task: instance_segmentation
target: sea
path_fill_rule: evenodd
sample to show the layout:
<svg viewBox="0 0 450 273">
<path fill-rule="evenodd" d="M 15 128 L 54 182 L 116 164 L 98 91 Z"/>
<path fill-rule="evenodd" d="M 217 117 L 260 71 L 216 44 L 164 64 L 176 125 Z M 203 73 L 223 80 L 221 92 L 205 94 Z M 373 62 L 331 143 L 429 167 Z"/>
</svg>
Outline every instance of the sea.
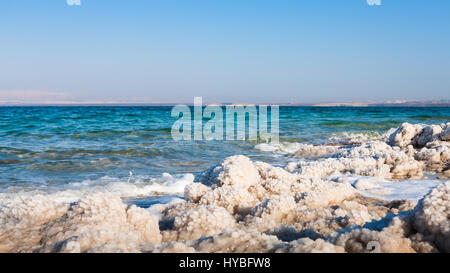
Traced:
<svg viewBox="0 0 450 273">
<path fill-rule="evenodd" d="M 112 192 L 133 203 L 145 207 L 171 196 L 182 198 L 183 188 L 193 180 L 196 174 L 223 161 L 228 156 L 242 154 L 254 160 L 262 161 L 281 167 L 295 159 L 291 153 L 259 148 L 263 140 L 174 140 L 171 133 L 173 125 L 180 118 L 171 116 L 173 106 L 0 106 L 0 198 L 17 194 L 94 192 L 105 191 Z M 300 143 L 311 144 L 335 143 L 346 138 L 380 136 L 391 128 L 395 128 L 404 122 L 427 124 L 442 124 L 450 121 L 450 108 L 430 107 L 331 107 L 279 106 L 279 141 L 287 147 Z M 398 192 L 402 193 L 402 187 L 397 183 Z M 404 191 L 408 190 L 405 182 Z"/>
</svg>

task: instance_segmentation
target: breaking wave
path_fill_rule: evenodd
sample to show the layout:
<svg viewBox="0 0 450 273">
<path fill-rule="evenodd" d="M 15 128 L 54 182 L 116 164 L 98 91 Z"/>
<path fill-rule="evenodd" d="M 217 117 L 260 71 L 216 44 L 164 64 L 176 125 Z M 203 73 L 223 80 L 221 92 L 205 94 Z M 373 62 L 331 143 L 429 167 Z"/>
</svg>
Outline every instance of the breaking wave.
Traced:
<svg viewBox="0 0 450 273">
<path fill-rule="evenodd" d="M 17 188 L 13 186 L 3 189 L 0 193 L 0 204 L 6 200 L 31 197 L 37 195 L 44 195 L 55 200 L 67 203 L 73 202 L 90 195 L 95 194 L 102 194 L 106 196 L 124 198 L 133 198 L 164 195 L 183 194 L 186 186 L 193 182 L 194 178 L 194 174 L 187 174 L 175 176 L 164 172 L 161 177 L 155 178 L 139 176 L 136 177 L 132 175 L 127 179 L 122 179 L 106 176 L 96 180 L 88 180 L 60 185 L 40 187 L 40 188 L 33 187 L 29 189 L 21 187 Z"/>
</svg>

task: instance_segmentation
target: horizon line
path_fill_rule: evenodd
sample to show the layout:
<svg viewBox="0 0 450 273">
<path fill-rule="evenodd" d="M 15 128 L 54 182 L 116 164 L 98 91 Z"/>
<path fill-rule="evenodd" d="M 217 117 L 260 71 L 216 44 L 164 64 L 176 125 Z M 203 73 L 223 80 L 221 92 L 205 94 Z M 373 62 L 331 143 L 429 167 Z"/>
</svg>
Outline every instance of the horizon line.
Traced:
<svg viewBox="0 0 450 273">
<path fill-rule="evenodd" d="M 398 106 L 421 107 L 450 107 L 450 100 L 446 99 L 442 99 L 440 100 L 416 101 L 396 100 L 372 102 L 333 102 L 311 103 L 284 102 L 276 103 L 255 103 L 233 102 L 206 102 L 201 105 L 206 106 L 225 106 L 230 105 L 239 106 L 273 105 L 286 106 L 301 106 L 324 107 L 363 107 L 386 106 Z M 89 101 L 84 102 L 68 101 L 42 102 L 10 102 L 0 101 L 0 107 L 4 107 L 48 106 L 61 106 L 59 107 L 68 106 L 169 106 L 184 105 L 193 106 L 194 102 L 121 102 L 113 101 L 109 102 Z"/>
</svg>

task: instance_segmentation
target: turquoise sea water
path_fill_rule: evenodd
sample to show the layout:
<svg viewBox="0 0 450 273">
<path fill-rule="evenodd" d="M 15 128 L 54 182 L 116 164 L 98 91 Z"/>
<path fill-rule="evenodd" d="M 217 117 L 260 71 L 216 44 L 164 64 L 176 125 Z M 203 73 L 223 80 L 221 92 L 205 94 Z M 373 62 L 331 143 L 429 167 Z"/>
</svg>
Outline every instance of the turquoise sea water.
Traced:
<svg viewBox="0 0 450 273">
<path fill-rule="evenodd" d="M 177 119 L 170 116 L 172 107 L 108 107 L 0 107 L 0 191 L 11 189 L 57 187 L 70 183 L 98 180 L 107 177 L 126 182 L 138 178 L 142 180 L 160 177 L 163 172 L 178 175 L 189 173 L 196 173 L 220 162 L 229 155 L 243 154 L 255 159 L 282 166 L 285 164 L 287 156 L 265 153 L 253 148 L 257 142 L 241 141 L 174 141 L 171 136 L 171 127 Z M 280 142 L 323 143 L 353 133 L 374 136 L 399 125 L 403 122 L 437 124 L 450 121 L 450 108 L 431 108 L 371 107 L 367 108 L 347 107 L 280 107 L 279 116 Z M 134 173 L 130 179 L 130 172 Z"/>
</svg>

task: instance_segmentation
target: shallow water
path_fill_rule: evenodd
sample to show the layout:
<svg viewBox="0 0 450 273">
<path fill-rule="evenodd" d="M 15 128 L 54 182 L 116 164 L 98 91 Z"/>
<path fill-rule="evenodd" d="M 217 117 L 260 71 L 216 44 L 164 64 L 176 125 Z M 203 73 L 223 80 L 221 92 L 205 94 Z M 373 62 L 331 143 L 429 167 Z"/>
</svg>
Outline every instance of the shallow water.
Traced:
<svg viewBox="0 0 450 273">
<path fill-rule="evenodd" d="M 0 107 L 0 193 L 36 190 L 47 192 L 71 189 L 97 189 L 108 187 L 108 190 L 123 191 L 120 195 L 145 195 L 151 192 L 147 185 L 164 184 L 171 179 L 175 181 L 182 180 L 185 174 L 196 173 L 222 161 L 226 156 L 243 154 L 254 160 L 261 160 L 277 166 L 284 166 L 292 155 L 255 149 L 256 142 L 240 141 L 174 141 L 171 137 L 171 128 L 176 119 L 171 117 L 171 107 Z M 280 107 L 280 142 L 325 143 L 342 138 L 360 136 L 377 136 L 403 122 L 437 124 L 450 121 L 450 108 L 428 108 L 378 107 L 359 108 L 347 107 Z M 163 176 L 167 172 L 171 177 Z"/>
</svg>

